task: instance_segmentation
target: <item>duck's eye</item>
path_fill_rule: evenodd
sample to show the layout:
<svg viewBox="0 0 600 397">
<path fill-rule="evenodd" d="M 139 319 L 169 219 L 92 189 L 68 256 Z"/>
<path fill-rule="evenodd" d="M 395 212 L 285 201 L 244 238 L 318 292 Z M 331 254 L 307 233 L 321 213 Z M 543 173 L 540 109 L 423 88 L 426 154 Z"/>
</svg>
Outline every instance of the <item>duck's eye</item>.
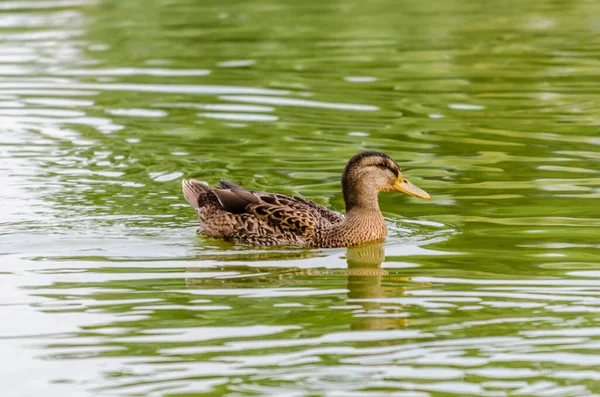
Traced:
<svg viewBox="0 0 600 397">
<path fill-rule="evenodd" d="M 385 162 L 381 162 L 383 163 L 379 163 L 378 166 L 379 167 L 383 169 L 384 169 L 388 168 L 388 164 Z"/>
</svg>

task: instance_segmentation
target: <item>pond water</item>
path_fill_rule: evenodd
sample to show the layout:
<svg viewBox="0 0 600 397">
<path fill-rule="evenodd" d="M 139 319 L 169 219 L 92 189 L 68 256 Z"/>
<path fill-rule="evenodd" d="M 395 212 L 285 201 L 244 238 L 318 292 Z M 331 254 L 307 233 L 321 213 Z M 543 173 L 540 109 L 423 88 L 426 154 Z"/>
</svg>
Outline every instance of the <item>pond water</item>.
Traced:
<svg viewBox="0 0 600 397">
<path fill-rule="evenodd" d="M 0 373 L 2 396 L 399 396 L 600 396 L 600 21 L 599 1 L 505 1 L 335 1 L 46 0 L 0 2 Z M 196 237 L 197 220 L 180 192 L 181 178 L 193 177 L 214 183 L 221 177 L 254 189 L 301 195 L 342 212 L 339 177 L 347 159 L 363 149 L 383 150 L 398 161 L 407 177 L 432 195 L 430 203 L 390 192 L 379 199 L 391 233 L 384 244 L 352 249 L 248 248 Z"/>
</svg>

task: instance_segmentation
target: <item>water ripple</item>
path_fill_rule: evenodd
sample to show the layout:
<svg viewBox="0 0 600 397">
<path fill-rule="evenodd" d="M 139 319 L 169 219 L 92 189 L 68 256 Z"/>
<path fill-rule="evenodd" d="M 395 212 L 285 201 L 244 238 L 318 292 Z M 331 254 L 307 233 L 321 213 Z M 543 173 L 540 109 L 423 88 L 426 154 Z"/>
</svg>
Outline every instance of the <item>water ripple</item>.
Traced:
<svg viewBox="0 0 600 397">
<path fill-rule="evenodd" d="M 597 78 L 599 38 L 593 16 L 600 12 L 598 2 L 521 2 L 518 7 L 483 7 L 478 2 L 446 0 L 426 6 L 411 0 L 399 5 L 389 1 L 286 4 L 282 2 L 163 2 L 75 0 L 9 1 L 0 2 L 0 300 L 2 392 L 7 395 L 100 395 L 347 396 L 375 397 L 500 396 L 504 395 L 598 397 L 600 351 L 598 243 L 599 213 L 596 198 L 600 197 Z M 348 157 L 364 149 L 385 151 L 398 161 L 405 176 L 432 194 L 430 203 L 383 192 L 379 201 L 390 230 L 385 244 L 346 250 L 299 250 L 292 247 L 251 248 L 197 237 L 194 213 L 181 197 L 180 179 L 194 176 L 215 184 L 221 177 L 254 189 L 302 195 L 338 211 L 345 209 L 338 179 Z"/>
</svg>

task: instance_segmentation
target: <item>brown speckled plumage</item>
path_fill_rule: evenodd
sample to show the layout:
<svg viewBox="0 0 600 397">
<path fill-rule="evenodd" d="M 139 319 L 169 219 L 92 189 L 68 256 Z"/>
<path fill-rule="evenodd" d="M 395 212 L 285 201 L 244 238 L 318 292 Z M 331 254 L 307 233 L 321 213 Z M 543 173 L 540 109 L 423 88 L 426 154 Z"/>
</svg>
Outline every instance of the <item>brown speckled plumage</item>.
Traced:
<svg viewBox="0 0 600 397">
<path fill-rule="evenodd" d="M 219 187 L 214 188 L 205 183 L 191 179 L 183 181 L 182 187 L 185 198 L 190 203 L 197 213 L 201 227 L 198 233 L 211 238 L 217 238 L 255 245 L 277 245 L 292 244 L 315 247 L 335 247 L 352 246 L 383 239 L 387 234 L 386 224 L 379 209 L 377 197 L 380 191 L 399 190 L 409 194 L 429 199 L 427 194 L 404 179 L 395 161 L 385 154 L 378 152 L 363 152 L 354 156 L 347 164 L 342 177 L 342 188 L 346 205 L 346 213 L 345 217 L 320 205 L 296 196 L 250 191 L 227 181 L 220 181 Z"/>
</svg>

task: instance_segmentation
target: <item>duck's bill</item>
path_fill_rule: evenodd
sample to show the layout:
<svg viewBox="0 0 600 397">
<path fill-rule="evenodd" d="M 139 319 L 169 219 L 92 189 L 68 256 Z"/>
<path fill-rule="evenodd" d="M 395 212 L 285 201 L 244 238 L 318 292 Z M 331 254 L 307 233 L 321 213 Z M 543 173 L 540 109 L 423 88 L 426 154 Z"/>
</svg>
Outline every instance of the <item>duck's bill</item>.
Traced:
<svg viewBox="0 0 600 397">
<path fill-rule="evenodd" d="M 394 190 L 416 197 L 428 200 L 430 200 L 430 195 L 423 190 L 418 187 L 407 180 L 403 179 L 404 180 L 399 180 L 394 183 L 393 188 Z"/>
</svg>

